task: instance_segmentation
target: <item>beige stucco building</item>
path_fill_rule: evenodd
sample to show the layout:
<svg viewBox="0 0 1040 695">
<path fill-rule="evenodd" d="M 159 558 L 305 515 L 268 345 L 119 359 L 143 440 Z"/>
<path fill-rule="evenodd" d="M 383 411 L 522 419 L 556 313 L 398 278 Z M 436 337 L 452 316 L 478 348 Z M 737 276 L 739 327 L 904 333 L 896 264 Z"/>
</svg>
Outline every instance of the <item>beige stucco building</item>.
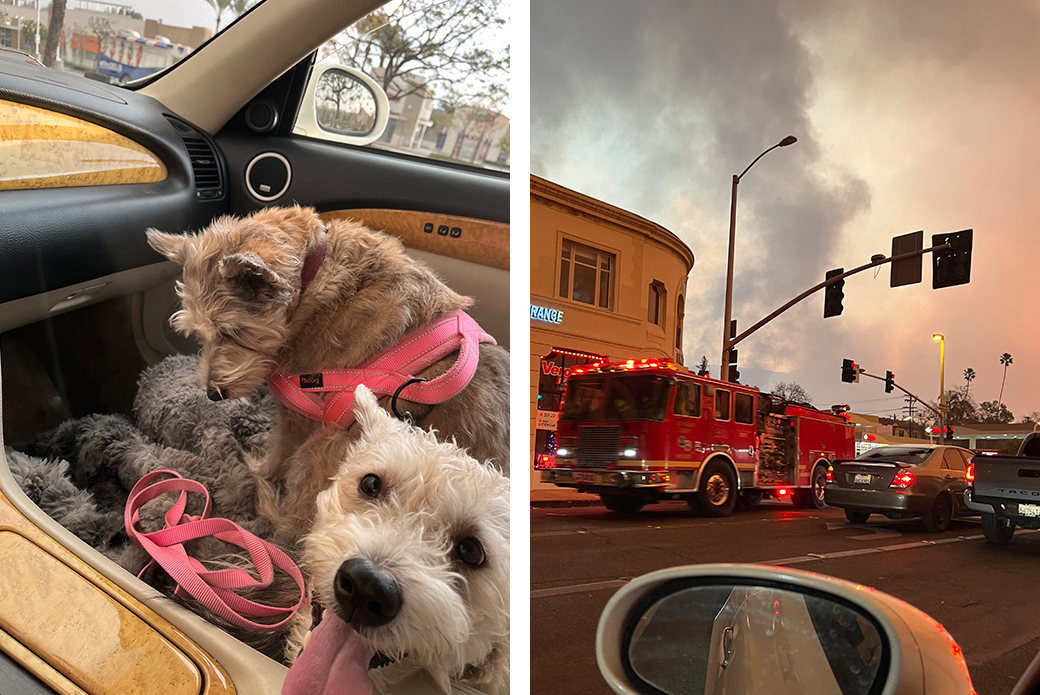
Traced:
<svg viewBox="0 0 1040 695">
<path fill-rule="evenodd" d="M 554 429 L 565 372 L 575 365 L 606 358 L 612 360 L 649 357 L 667 358 L 683 363 L 682 332 L 687 277 L 694 264 L 694 254 L 682 240 L 665 228 L 639 216 L 532 175 L 531 180 L 531 360 L 530 364 L 532 488 L 542 486 L 533 468 L 534 460 L 544 451 Z"/>
</svg>

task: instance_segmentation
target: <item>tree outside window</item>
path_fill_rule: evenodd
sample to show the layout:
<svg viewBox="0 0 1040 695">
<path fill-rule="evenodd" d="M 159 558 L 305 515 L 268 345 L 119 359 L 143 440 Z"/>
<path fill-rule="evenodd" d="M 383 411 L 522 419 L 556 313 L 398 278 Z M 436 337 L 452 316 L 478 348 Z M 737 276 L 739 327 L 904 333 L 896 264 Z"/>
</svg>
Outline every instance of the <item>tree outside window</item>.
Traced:
<svg viewBox="0 0 1040 695">
<path fill-rule="evenodd" d="M 559 296 L 606 309 L 614 310 L 613 289 L 615 255 L 564 239 L 561 257 Z"/>
</svg>

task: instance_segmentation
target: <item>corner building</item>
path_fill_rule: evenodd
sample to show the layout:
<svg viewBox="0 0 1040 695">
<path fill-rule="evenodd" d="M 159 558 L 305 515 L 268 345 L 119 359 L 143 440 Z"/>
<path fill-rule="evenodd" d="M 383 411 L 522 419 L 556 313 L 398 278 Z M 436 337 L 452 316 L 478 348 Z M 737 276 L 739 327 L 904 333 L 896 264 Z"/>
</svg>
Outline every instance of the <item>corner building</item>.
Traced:
<svg viewBox="0 0 1040 695">
<path fill-rule="evenodd" d="M 554 436 L 565 375 L 576 365 L 597 361 L 663 357 L 683 364 L 682 340 L 687 278 L 694 265 L 693 251 L 672 232 L 649 220 L 533 175 L 531 179 L 531 286 L 530 309 L 531 333 L 531 488 L 553 486 L 540 483 L 534 465 L 540 457 L 554 450 Z"/>
</svg>

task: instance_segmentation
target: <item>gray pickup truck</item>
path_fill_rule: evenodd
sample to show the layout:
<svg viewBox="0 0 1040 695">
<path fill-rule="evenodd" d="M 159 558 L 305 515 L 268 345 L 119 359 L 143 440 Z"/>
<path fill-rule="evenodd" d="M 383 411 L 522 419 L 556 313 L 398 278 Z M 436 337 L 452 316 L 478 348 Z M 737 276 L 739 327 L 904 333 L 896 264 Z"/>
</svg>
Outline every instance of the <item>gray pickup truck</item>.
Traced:
<svg viewBox="0 0 1040 695">
<path fill-rule="evenodd" d="M 968 507 L 982 514 L 982 526 L 987 541 L 999 544 L 1009 543 L 1017 526 L 1032 529 L 1040 529 L 1040 432 L 1035 431 L 1028 435 L 1020 447 L 1017 456 L 997 456 L 975 455 L 967 471 L 968 487 L 963 496 Z"/>
</svg>

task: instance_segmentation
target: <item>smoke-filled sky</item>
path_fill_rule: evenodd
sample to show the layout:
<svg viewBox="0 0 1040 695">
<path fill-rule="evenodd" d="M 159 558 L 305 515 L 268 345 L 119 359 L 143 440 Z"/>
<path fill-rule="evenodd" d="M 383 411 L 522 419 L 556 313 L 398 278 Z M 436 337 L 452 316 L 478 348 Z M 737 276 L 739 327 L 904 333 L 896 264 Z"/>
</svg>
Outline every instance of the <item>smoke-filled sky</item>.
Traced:
<svg viewBox="0 0 1040 695">
<path fill-rule="evenodd" d="M 821 291 L 739 344 L 741 379 L 769 390 L 777 380 L 796 381 L 822 406 L 847 402 L 858 412 L 888 415 L 904 407 L 901 393 L 885 394 L 883 382 L 866 379 L 852 386 L 839 381 L 842 358 L 852 358 L 873 374 L 894 371 L 897 383 L 933 401 L 939 394 L 939 345 L 930 338 L 936 332 L 946 336 L 946 388 L 965 386 L 964 369 L 976 370 L 970 393 L 977 401 L 998 399 L 1003 375 L 1000 354 L 1013 354 L 1002 399 L 1017 419 L 1040 409 L 1040 324 L 1034 304 L 1040 291 L 1040 4 L 1016 0 L 988 3 L 971 0 L 874 0 L 868 3 L 815 0 L 649 0 L 641 3 L 597 0 L 531 0 L 531 173 L 640 214 L 672 230 L 690 246 L 697 259 L 689 280 L 684 348 L 688 365 L 705 356 L 716 366 L 720 357 L 731 182 L 758 154 L 790 133 L 799 142 L 766 154 L 740 182 L 738 198 L 734 313 L 740 332 L 838 267 L 852 269 L 879 253 L 891 255 L 891 237 L 923 229 L 927 248 L 933 234 L 974 228 L 971 283 L 932 291 L 930 256 L 925 257 L 922 284 L 890 289 L 888 265 L 846 279 L 843 316 L 823 319 Z"/>
</svg>

